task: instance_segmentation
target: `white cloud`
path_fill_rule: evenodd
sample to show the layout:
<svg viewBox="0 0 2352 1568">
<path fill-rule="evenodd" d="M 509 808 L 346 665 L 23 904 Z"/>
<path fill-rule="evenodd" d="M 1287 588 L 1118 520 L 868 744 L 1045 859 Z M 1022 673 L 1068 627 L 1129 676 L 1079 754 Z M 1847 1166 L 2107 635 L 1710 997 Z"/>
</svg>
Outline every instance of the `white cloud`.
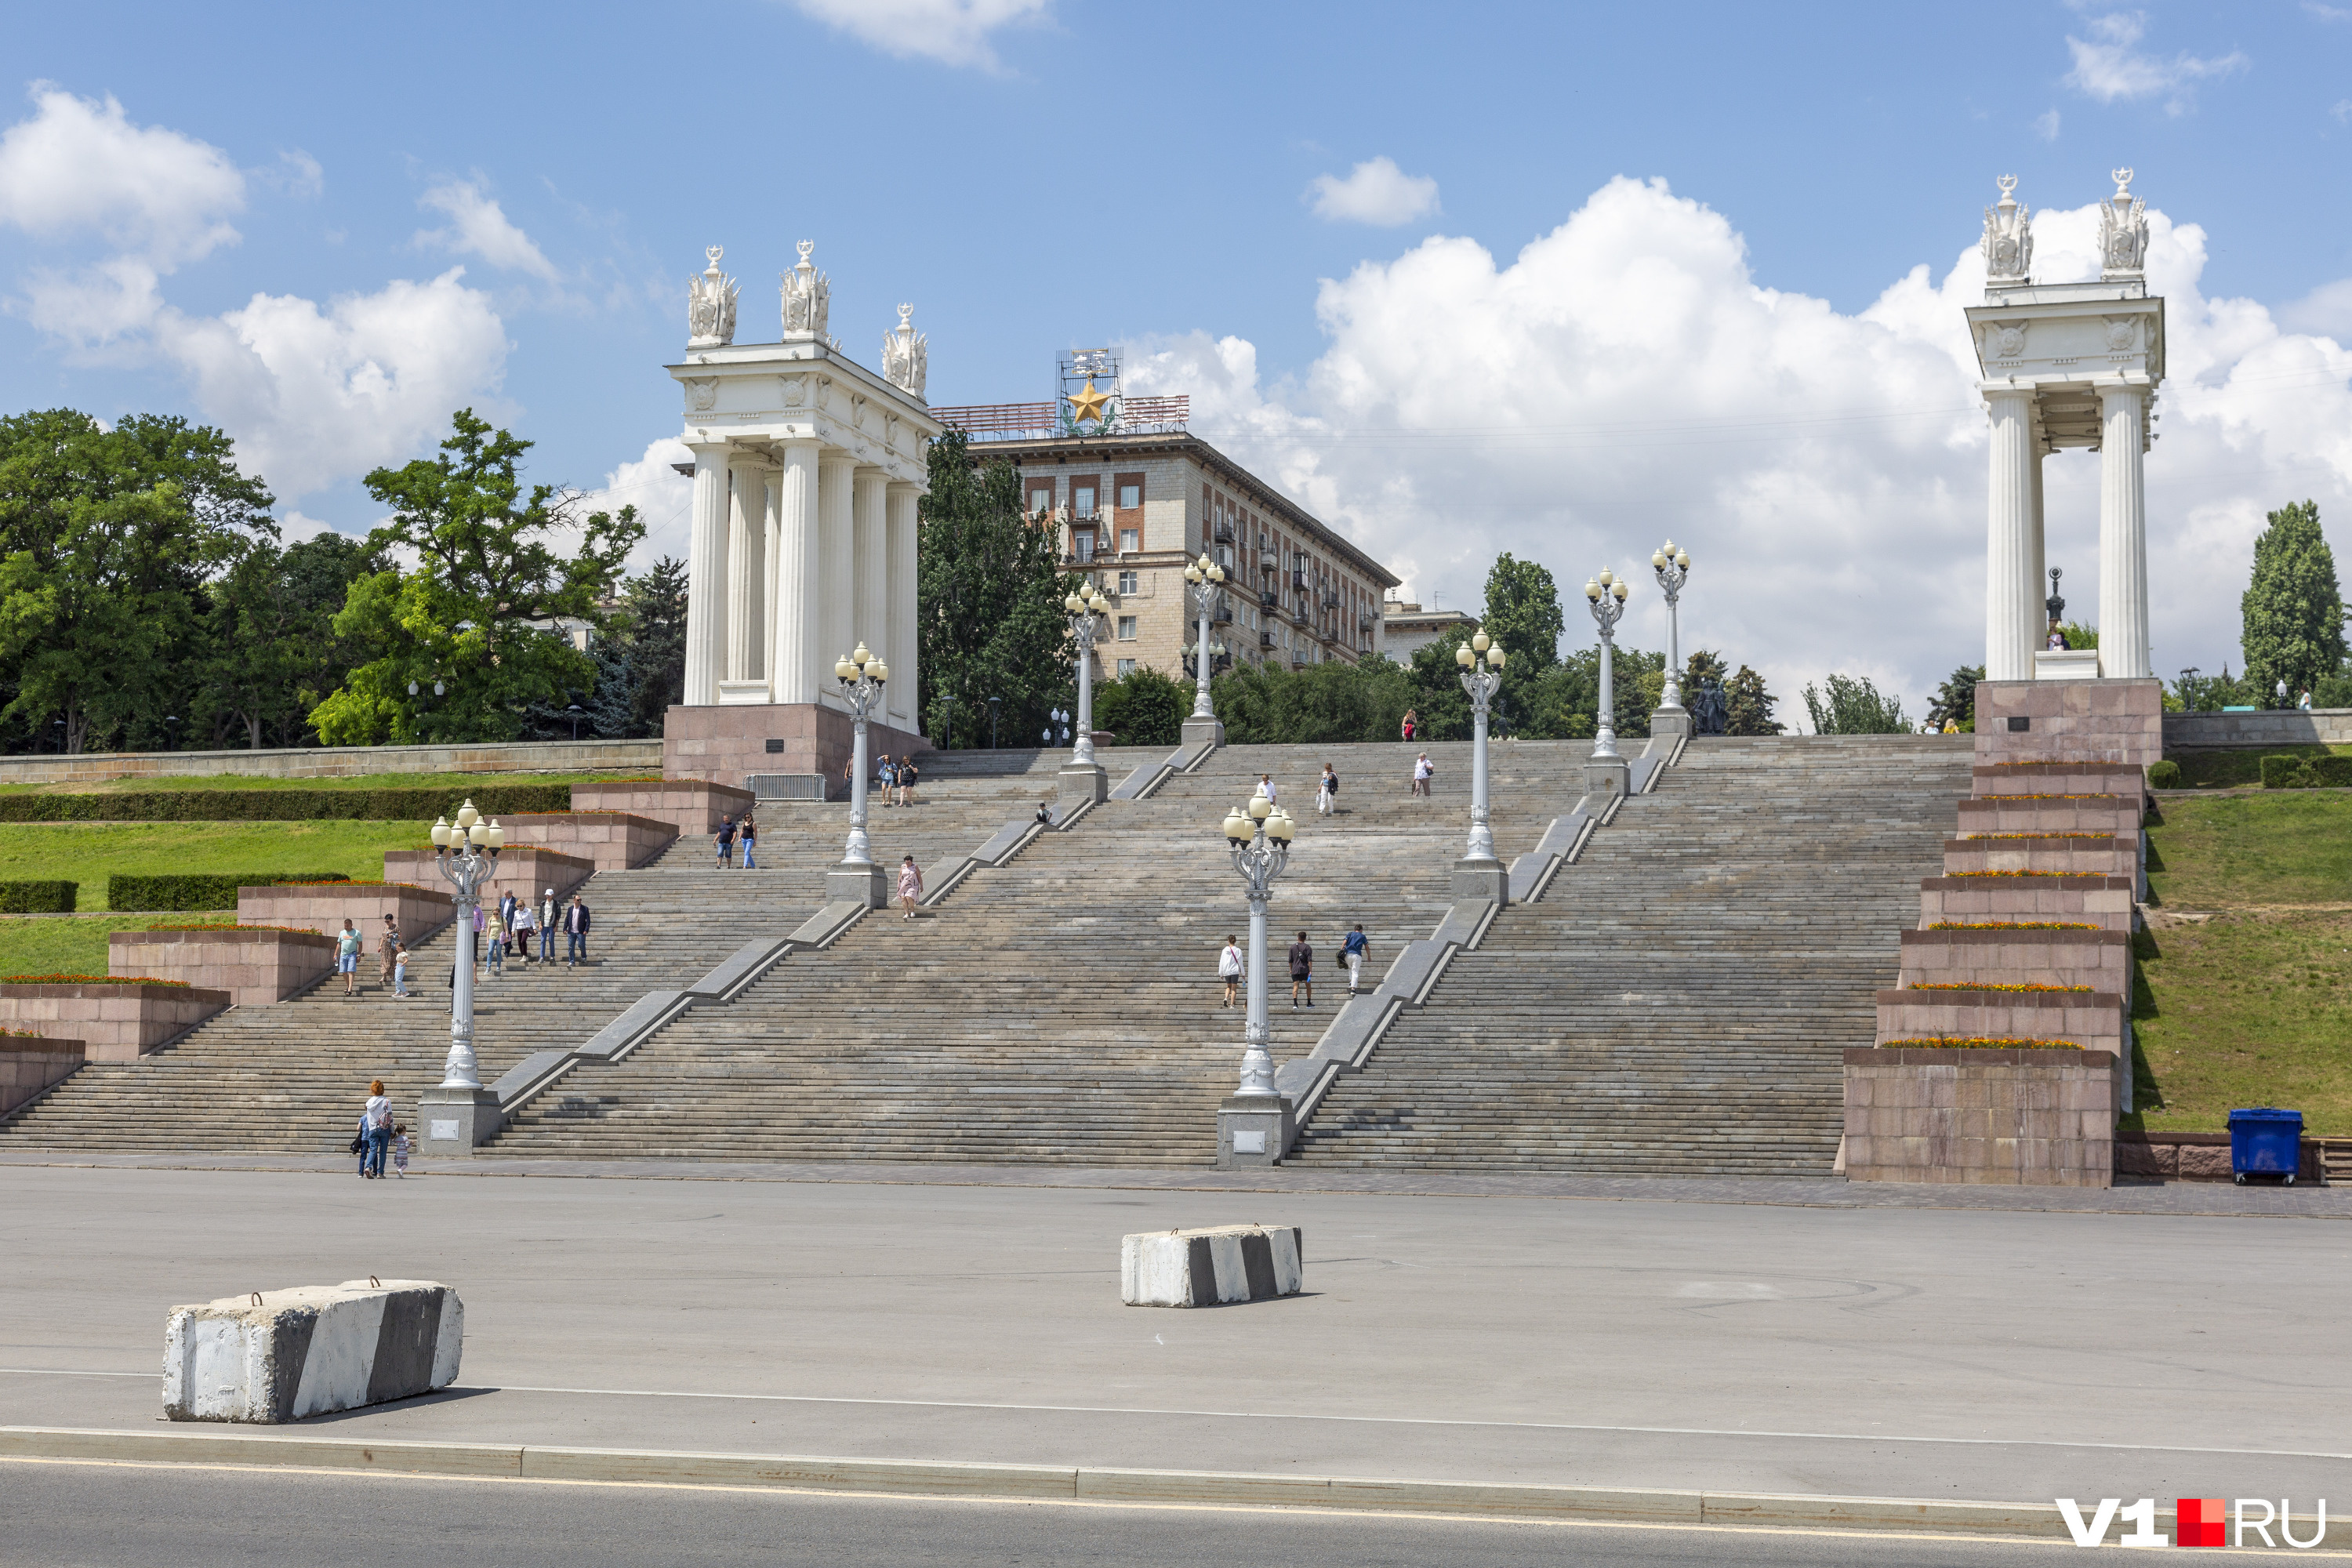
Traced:
<svg viewBox="0 0 2352 1568">
<path fill-rule="evenodd" d="M 2046 142 L 2054 142 L 2059 134 L 2062 121 L 2060 112 L 2053 108 L 2038 117 L 2033 123 L 2036 133 Z"/>
<path fill-rule="evenodd" d="M 254 171 L 254 178 L 278 193 L 299 199 L 315 199 L 323 194 L 323 169 L 318 160 L 301 149 L 281 152 L 276 168 Z"/>
<path fill-rule="evenodd" d="M 166 272 L 240 237 L 226 216 L 245 206 L 245 177 L 223 151 L 168 129 L 133 126 L 111 95 L 101 101 L 79 98 L 50 83 L 37 83 L 30 93 L 37 111 L 0 134 L 0 219 L 41 238 L 60 239 L 95 231 L 118 251 L 137 256 L 155 271 Z"/>
<path fill-rule="evenodd" d="M 485 195 L 478 182 L 452 180 L 432 187 L 419 199 L 422 206 L 443 213 L 452 220 L 448 227 L 417 232 L 415 243 L 479 257 L 492 266 L 502 269 L 526 272 L 551 282 L 558 280 L 559 272 L 525 232 L 507 218 L 498 202 Z"/>
<path fill-rule="evenodd" d="M 583 515 L 599 510 L 616 512 L 624 506 L 634 505 L 647 529 L 646 539 L 629 559 L 631 571 L 641 572 L 665 554 L 684 561 L 689 552 L 692 479 L 675 471 L 674 464 L 692 462 L 692 451 L 676 436 L 651 440 L 639 459 L 624 461 L 607 474 L 604 484 L 582 495 L 578 510 Z"/>
<path fill-rule="evenodd" d="M 793 0 L 800 11 L 894 57 L 927 58 L 949 65 L 995 70 L 1001 65 L 991 46 L 990 35 L 1010 26 L 1044 21 L 1051 0 Z"/>
<path fill-rule="evenodd" d="M 1391 227 L 1438 211 L 1438 184 L 1433 177 L 1406 175 L 1391 159 L 1384 155 L 1357 163 L 1345 178 L 1327 174 L 1317 177 L 1307 188 L 1315 215 L 1325 219 Z"/>
<path fill-rule="evenodd" d="M 2210 58 L 2199 58 L 2183 52 L 2168 61 L 2136 49 L 2146 30 L 2142 13 L 2117 12 L 2087 18 L 2088 39 L 2066 37 L 2074 65 L 2065 79 L 2099 103 L 2167 94 L 2167 110 L 2179 115 L 2189 106 L 2191 85 L 2198 80 L 2228 76 L 2244 70 L 2251 63 L 2242 51 Z"/>
<path fill-rule="evenodd" d="M 1423 599 L 1474 606 L 1497 551 L 1535 557 L 1568 588 L 1603 566 L 1635 571 L 1664 536 L 1689 545 L 1697 565 L 1683 600 L 1683 647 L 1717 647 L 1762 669 L 1792 711 L 1800 687 L 1834 669 L 1865 675 L 1903 694 L 1915 719 L 1944 675 L 1982 658 L 1986 430 L 1962 310 L 1982 297 L 1973 214 L 1954 204 L 1955 259 L 1938 278 L 1923 263 L 1856 314 L 1753 281 L 1742 237 L 1727 218 L 1654 183 L 1616 179 L 1559 226 L 1504 260 L 1467 239 L 1437 237 L 1323 285 L 1317 306 L 1328 347 L 1297 381 L 1263 384 L 1251 344 L 1200 333 L 1133 344 L 1126 364 L 1132 391 L 1192 393 L 1195 428 L 1405 575 Z M 2352 504 L 2352 355 L 2327 340 L 2284 333 L 2261 304 L 2201 295 L 2205 232 L 2151 209 L 2150 286 L 2168 299 L 2169 378 L 2160 399 L 2162 438 L 2147 460 L 2152 611 L 2158 669 L 2238 663 L 2236 599 L 2265 510 L 2310 494 L 2338 533 Z M 2049 549 L 2078 612 L 2096 615 L 2097 458 L 2068 450 L 2047 462 Z M 2096 276 L 2096 205 L 2036 213 L 2037 278 L 2057 282 Z M 1622 635 L 1646 648 L 1665 643 L 1664 605 L 1644 581 Z M 1589 642 L 1591 626 L 1571 600 L 1570 637 Z"/>
<path fill-rule="evenodd" d="M 2298 331 L 2332 336 L 2340 342 L 2352 342 L 2352 278 L 2322 285 L 2299 300 L 2281 308 L 2278 317 L 2283 324 Z"/>
</svg>

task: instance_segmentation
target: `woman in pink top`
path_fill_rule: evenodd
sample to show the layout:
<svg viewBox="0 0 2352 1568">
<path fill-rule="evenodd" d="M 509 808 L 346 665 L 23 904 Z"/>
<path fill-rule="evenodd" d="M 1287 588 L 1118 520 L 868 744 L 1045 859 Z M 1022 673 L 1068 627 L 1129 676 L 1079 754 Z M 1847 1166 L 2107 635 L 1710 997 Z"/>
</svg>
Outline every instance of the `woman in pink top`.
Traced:
<svg viewBox="0 0 2352 1568">
<path fill-rule="evenodd" d="M 898 892 L 905 921 L 912 921 L 915 918 L 915 908 L 923 889 L 921 875 L 911 854 L 903 858 L 898 879 Z"/>
</svg>

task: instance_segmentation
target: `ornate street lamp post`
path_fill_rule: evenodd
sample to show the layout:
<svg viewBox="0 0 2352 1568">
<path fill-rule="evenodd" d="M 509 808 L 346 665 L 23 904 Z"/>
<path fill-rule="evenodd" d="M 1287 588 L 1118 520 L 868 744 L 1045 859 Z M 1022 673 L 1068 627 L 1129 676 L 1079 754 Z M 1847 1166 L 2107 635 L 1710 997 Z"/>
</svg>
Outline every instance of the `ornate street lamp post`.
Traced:
<svg viewBox="0 0 2352 1568">
<path fill-rule="evenodd" d="M 1599 698 L 1595 744 L 1584 768 L 1588 794 L 1624 794 L 1628 786 L 1630 766 L 1618 753 L 1613 725 L 1613 628 L 1623 613 L 1628 586 L 1606 568 L 1586 584 L 1585 593 L 1600 631 Z"/>
<path fill-rule="evenodd" d="M 834 669 L 853 720 L 854 731 L 850 826 L 843 861 L 826 874 L 827 902 L 856 902 L 870 910 L 887 907 L 888 879 L 883 868 L 873 861 L 867 836 L 867 798 L 870 761 L 868 717 L 881 698 L 889 673 L 885 661 L 860 641 L 853 653 L 839 658 Z"/>
<path fill-rule="evenodd" d="M 1092 732 L 1092 669 L 1094 647 L 1106 626 L 1110 603 L 1091 582 L 1066 596 L 1065 603 L 1076 648 L 1077 708 L 1073 757 L 1059 772 L 1058 795 L 1065 811 L 1082 801 L 1098 803 L 1108 798 L 1107 773 L 1096 763 Z"/>
<path fill-rule="evenodd" d="M 1492 643 L 1482 629 L 1467 644 L 1457 647 L 1456 658 L 1461 668 L 1460 680 L 1471 701 L 1474 721 L 1471 821 L 1465 855 L 1453 868 L 1452 896 L 1455 901 L 1484 900 L 1501 905 L 1508 903 L 1508 870 L 1496 857 L 1490 820 L 1488 746 L 1490 703 L 1498 689 L 1506 659 L 1505 650 Z"/>
<path fill-rule="evenodd" d="M 1650 558 L 1658 582 L 1663 588 L 1669 611 L 1669 647 L 1661 701 L 1652 719 L 1652 735 L 1690 735 L 1694 726 L 1679 687 L 1678 595 L 1686 580 L 1691 563 L 1690 555 L 1669 541 Z"/>
<path fill-rule="evenodd" d="M 1204 552 L 1198 561 L 1188 564 L 1184 573 L 1194 603 L 1198 628 L 1195 707 L 1181 729 L 1183 744 L 1205 743 L 1213 746 L 1223 744 L 1223 728 L 1215 714 L 1211 691 L 1213 668 L 1212 620 L 1225 603 L 1225 572 Z"/>
<path fill-rule="evenodd" d="M 1274 1164 L 1286 1150 L 1295 1126 L 1292 1106 L 1275 1088 L 1275 1070 L 1268 1047 L 1268 907 L 1270 884 L 1285 871 L 1295 826 L 1292 818 L 1261 794 L 1226 816 L 1222 825 L 1235 871 L 1243 878 L 1249 907 L 1244 1045 L 1239 1085 L 1219 1111 L 1219 1164 Z"/>
<path fill-rule="evenodd" d="M 484 821 L 469 799 L 459 807 L 454 825 L 446 817 L 436 821 L 431 832 L 440 872 L 455 889 L 455 949 L 452 977 L 451 1038 L 442 1083 L 419 1098 L 419 1120 L 424 1122 L 422 1146 L 436 1153 L 467 1155 L 499 1130 L 503 1121 L 495 1093 L 481 1085 L 474 1042 L 475 915 L 482 888 L 493 876 L 505 835 L 495 821 Z"/>
</svg>

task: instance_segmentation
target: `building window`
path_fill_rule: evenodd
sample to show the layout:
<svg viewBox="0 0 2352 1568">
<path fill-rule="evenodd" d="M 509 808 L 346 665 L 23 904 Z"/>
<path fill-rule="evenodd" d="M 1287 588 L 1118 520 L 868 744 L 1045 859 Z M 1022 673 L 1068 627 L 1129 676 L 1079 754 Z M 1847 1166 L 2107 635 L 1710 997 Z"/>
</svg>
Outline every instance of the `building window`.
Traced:
<svg viewBox="0 0 2352 1568">
<path fill-rule="evenodd" d="M 1118 531 L 1119 548 L 1122 552 L 1139 552 L 1140 548 L 1140 530 L 1133 528 L 1124 528 Z"/>
<path fill-rule="evenodd" d="M 1214 559 L 1219 566 L 1231 574 L 1234 565 L 1234 553 L 1231 546 L 1220 545 L 1215 549 Z"/>
<path fill-rule="evenodd" d="M 1138 617 L 1133 616 L 1124 616 L 1118 618 L 1118 640 L 1137 640 Z"/>
<path fill-rule="evenodd" d="M 1124 658 L 1117 660 L 1117 675 L 1122 679 L 1135 672 L 1138 661 L 1134 658 Z"/>
<path fill-rule="evenodd" d="M 1083 563 L 1091 561 L 1094 555 L 1095 533 L 1091 529 L 1073 531 L 1074 552 L 1076 560 Z"/>
<path fill-rule="evenodd" d="M 1096 512 L 1096 489 L 1090 484 L 1073 487 L 1073 510 L 1076 516 L 1081 518 L 1092 518 Z"/>
<path fill-rule="evenodd" d="M 1052 510 L 1054 491 L 1048 488 L 1038 488 L 1031 489 L 1029 509 L 1033 514 Z"/>
<path fill-rule="evenodd" d="M 1141 488 L 1139 484 L 1129 483 L 1120 485 L 1118 491 L 1118 505 L 1123 509 L 1133 509 L 1140 506 Z"/>
<path fill-rule="evenodd" d="M 1123 595 L 1135 595 L 1138 591 L 1138 581 L 1139 574 L 1133 570 L 1122 570 L 1118 576 L 1118 593 Z"/>
</svg>

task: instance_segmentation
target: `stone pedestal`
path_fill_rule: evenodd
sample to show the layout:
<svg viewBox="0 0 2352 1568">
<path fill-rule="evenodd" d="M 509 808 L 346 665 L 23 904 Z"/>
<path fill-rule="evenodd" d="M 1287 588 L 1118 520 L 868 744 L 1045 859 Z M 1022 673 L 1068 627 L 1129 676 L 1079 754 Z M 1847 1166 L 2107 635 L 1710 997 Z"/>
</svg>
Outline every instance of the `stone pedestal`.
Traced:
<svg viewBox="0 0 2352 1568">
<path fill-rule="evenodd" d="M 1583 764 L 1584 789 L 1587 795 L 1601 796 L 1627 794 L 1630 786 L 1630 765 L 1626 759 L 1589 757 Z"/>
<path fill-rule="evenodd" d="M 472 1158 L 477 1147 L 499 1133 L 505 1121 L 494 1092 L 488 1089 L 467 1089 L 436 1086 L 420 1095 L 415 1119 L 417 1150 L 425 1155 Z"/>
<path fill-rule="evenodd" d="M 1098 804 L 1107 800 L 1108 793 L 1108 772 L 1098 764 L 1071 764 L 1064 765 L 1058 774 L 1057 801 L 1062 809 L 1061 817 L 1066 820 L 1068 811 L 1083 804 Z"/>
<path fill-rule="evenodd" d="M 1454 863 L 1451 875 L 1451 898 L 1455 903 L 1482 900 L 1507 907 L 1509 901 L 1509 869 L 1500 860 L 1464 858 Z"/>
<path fill-rule="evenodd" d="M 783 774 L 818 781 L 827 796 L 841 789 L 845 768 L 855 752 L 855 725 L 848 713 L 830 704 L 674 705 L 666 712 L 662 769 L 667 781 L 699 779 L 741 790 L 752 774 Z M 932 748 L 926 737 L 869 720 L 869 757 L 919 754 Z"/>
<path fill-rule="evenodd" d="M 1222 747 L 1225 742 L 1224 729 L 1220 720 L 1191 718 L 1184 721 L 1181 727 L 1181 744 L 1188 747 L 1204 744 L 1214 747 Z"/>
<path fill-rule="evenodd" d="M 1687 738 L 1695 733 L 1694 719 L 1686 708 L 1661 708 L 1651 713 L 1650 732 L 1654 738 Z"/>
<path fill-rule="evenodd" d="M 888 907 L 891 890 L 889 876 L 879 863 L 858 864 L 842 861 L 828 870 L 825 880 L 825 901 L 856 903 L 868 910 L 879 910 Z"/>
<path fill-rule="evenodd" d="M 2156 679 L 2053 679 L 1979 682 L 1975 696 L 1975 757 L 1979 766 L 2022 762 L 2122 763 L 2142 770 L 2163 755 L 2162 687 Z"/>
<path fill-rule="evenodd" d="M 1222 1102 L 1218 1113 L 1218 1168 L 1224 1169 L 1278 1165 L 1297 1133 L 1292 1105 L 1287 1099 L 1278 1094 L 1268 1096 L 1230 1096 Z"/>
</svg>

